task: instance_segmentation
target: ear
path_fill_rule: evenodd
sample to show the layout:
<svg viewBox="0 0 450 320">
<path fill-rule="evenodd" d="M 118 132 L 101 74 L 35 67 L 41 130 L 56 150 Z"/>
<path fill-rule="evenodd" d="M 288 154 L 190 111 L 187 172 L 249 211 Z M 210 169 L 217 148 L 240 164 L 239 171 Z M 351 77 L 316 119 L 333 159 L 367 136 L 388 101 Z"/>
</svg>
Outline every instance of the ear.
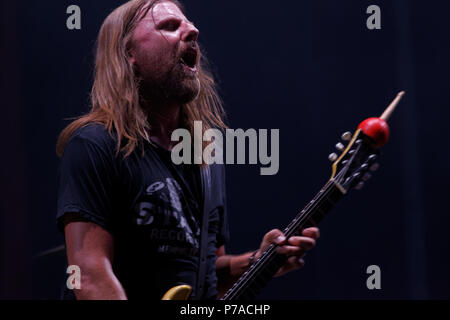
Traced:
<svg viewBox="0 0 450 320">
<path fill-rule="evenodd" d="M 131 44 L 132 43 L 127 43 L 126 47 L 126 51 L 128 56 L 128 58 L 131 64 L 134 65 L 136 64 L 136 60 L 133 48 Z"/>
<path fill-rule="evenodd" d="M 134 65 L 136 64 L 136 59 L 134 53 L 134 52 L 131 48 L 127 50 L 128 58 L 131 64 Z"/>
</svg>

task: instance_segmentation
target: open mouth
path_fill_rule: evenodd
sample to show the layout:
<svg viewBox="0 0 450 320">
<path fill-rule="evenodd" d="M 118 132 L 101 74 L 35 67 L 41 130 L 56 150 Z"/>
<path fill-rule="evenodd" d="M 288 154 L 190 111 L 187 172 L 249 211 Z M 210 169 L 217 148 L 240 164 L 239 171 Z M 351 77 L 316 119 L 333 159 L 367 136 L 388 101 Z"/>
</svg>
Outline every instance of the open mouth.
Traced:
<svg viewBox="0 0 450 320">
<path fill-rule="evenodd" d="M 196 72 L 197 70 L 197 60 L 198 54 L 197 50 L 193 49 L 187 49 L 182 55 L 180 59 L 181 64 L 182 64 L 188 69 L 193 72 Z"/>
</svg>

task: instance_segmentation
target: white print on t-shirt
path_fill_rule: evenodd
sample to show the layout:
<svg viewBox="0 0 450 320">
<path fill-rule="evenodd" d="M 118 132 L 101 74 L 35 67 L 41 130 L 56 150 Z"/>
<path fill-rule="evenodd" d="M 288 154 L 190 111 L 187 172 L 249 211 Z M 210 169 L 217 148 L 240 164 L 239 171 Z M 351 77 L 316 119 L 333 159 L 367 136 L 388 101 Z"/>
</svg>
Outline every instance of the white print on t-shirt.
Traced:
<svg viewBox="0 0 450 320">
<path fill-rule="evenodd" d="M 151 233 L 152 240 L 179 240 L 180 242 L 189 243 L 193 248 L 198 248 L 199 244 L 195 235 L 198 236 L 200 231 L 198 227 L 195 233 L 186 219 L 180 198 L 181 188 L 177 181 L 172 178 L 166 178 L 165 183 L 161 181 L 154 182 L 150 186 L 146 188 L 146 193 L 136 207 L 137 215 L 136 220 L 136 224 L 140 226 L 153 226 Z M 178 235 L 176 238 L 169 238 L 164 235 L 171 234 L 170 230 L 176 231 Z M 182 238 L 178 233 L 180 231 L 185 234 Z"/>
</svg>

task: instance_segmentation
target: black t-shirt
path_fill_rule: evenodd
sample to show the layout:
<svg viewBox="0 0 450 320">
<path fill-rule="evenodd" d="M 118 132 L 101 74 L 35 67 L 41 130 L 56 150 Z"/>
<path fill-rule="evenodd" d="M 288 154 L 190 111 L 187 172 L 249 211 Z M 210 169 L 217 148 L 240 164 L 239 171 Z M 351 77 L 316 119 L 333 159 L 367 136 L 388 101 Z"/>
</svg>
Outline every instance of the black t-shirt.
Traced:
<svg viewBox="0 0 450 320">
<path fill-rule="evenodd" d="M 167 290 L 176 285 L 187 284 L 193 287 L 192 297 L 196 299 L 215 299 L 217 294 L 217 279 L 215 269 L 216 249 L 225 243 L 228 237 L 228 228 L 226 215 L 224 165 L 213 165 L 203 168 L 193 165 L 173 165 L 170 156 L 170 152 L 147 142 L 142 149 L 137 149 L 125 159 L 122 153 L 116 154 L 116 135 L 111 136 L 103 126 L 98 124 L 91 124 L 77 130 L 69 140 L 63 154 L 58 174 L 57 222 L 59 229 L 63 231 L 63 216 L 68 213 L 78 213 L 82 218 L 97 224 L 107 230 L 113 235 L 115 248 L 113 266 L 114 272 L 124 288 L 129 299 L 160 299 Z M 65 290 L 64 297 L 75 297 L 70 290 Z M 206 231 L 202 241 L 202 228 Z M 197 279 L 204 279 L 201 284 Z"/>
</svg>

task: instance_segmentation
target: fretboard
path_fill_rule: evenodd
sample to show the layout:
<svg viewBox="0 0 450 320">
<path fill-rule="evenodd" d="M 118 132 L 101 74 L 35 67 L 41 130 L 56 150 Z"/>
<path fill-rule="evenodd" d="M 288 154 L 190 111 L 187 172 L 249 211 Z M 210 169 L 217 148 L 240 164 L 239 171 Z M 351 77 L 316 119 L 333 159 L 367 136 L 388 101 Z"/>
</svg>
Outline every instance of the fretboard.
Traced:
<svg viewBox="0 0 450 320">
<path fill-rule="evenodd" d="M 279 269 L 286 261 L 287 257 L 276 252 L 276 245 L 271 245 L 259 258 L 239 279 L 222 298 L 222 300 L 251 300 L 255 298 L 272 278 Z M 284 233 L 287 238 L 300 234 L 303 229 L 317 225 L 340 199 L 343 195 L 342 191 L 336 186 L 333 180 L 330 180 L 317 194 L 314 198 L 292 221 L 285 229 Z"/>
</svg>

